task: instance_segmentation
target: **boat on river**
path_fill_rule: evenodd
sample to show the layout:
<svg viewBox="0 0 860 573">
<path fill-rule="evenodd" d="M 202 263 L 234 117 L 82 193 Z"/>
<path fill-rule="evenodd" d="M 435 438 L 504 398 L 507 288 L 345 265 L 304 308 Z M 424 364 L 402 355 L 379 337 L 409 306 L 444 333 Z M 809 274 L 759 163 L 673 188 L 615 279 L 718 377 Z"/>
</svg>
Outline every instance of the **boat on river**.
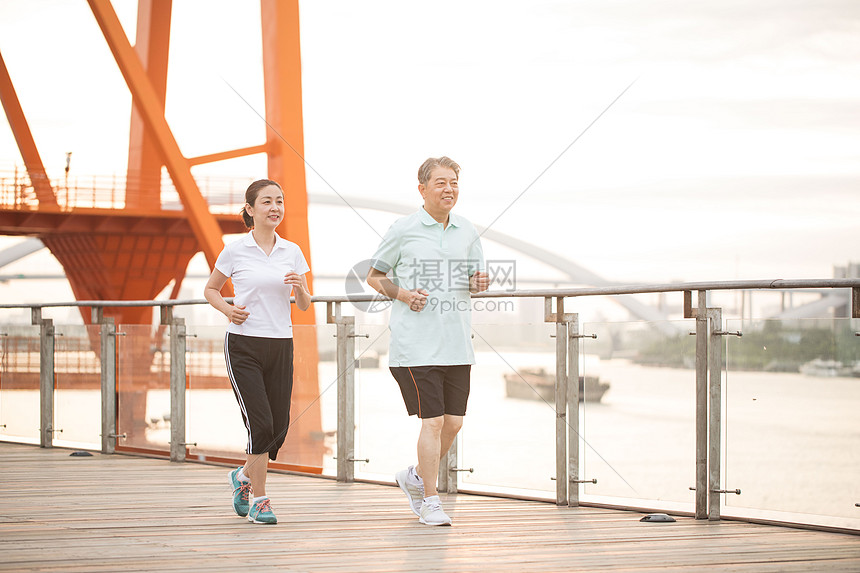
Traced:
<svg viewBox="0 0 860 573">
<path fill-rule="evenodd" d="M 504 374 L 506 395 L 510 398 L 536 400 L 543 400 L 552 404 L 555 399 L 555 375 L 542 368 L 523 368 L 515 372 Z M 610 384 L 606 382 L 601 382 L 598 376 L 579 376 L 579 402 L 601 402 L 604 395 L 610 388 Z"/>
<path fill-rule="evenodd" d="M 845 364 L 836 360 L 827 360 L 818 358 L 801 365 L 799 368 L 800 373 L 808 376 L 829 377 L 834 377 L 838 376 L 847 377 L 853 376 L 860 377 L 860 361 L 853 364 Z"/>
</svg>

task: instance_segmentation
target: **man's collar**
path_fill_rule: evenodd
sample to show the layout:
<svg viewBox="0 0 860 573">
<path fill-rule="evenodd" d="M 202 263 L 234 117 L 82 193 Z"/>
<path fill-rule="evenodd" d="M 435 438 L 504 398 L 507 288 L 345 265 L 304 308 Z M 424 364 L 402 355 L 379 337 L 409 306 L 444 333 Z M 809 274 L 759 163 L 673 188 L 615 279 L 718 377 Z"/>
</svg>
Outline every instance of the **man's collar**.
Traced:
<svg viewBox="0 0 860 573">
<path fill-rule="evenodd" d="M 419 211 L 419 215 L 421 222 L 425 225 L 430 226 L 438 224 L 441 224 L 430 215 L 422 205 Z M 458 227 L 461 226 L 460 220 L 459 216 L 449 212 L 448 224 Z"/>
</svg>

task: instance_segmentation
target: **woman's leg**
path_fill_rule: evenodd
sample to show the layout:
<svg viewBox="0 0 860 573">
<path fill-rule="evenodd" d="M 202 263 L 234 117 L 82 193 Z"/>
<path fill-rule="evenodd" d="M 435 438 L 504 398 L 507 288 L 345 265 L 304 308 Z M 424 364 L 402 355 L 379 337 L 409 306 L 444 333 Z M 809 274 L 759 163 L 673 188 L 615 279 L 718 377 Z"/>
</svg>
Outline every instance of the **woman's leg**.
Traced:
<svg viewBox="0 0 860 573">
<path fill-rule="evenodd" d="M 233 335 L 227 335 L 227 370 L 241 411 L 244 424 L 248 433 L 248 441 L 246 461 L 243 472 L 251 480 L 253 496 L 258 497 L 265 495 L 265 483 L 268 464 L 267 455 L 274 442 L 272 414 L 260 362 L 265 356 L 264 341 Z"/>
<path fill-rule="evenodd" d="M 268 463 L 268 453 L 262 454 L 247 454 L 243 473 L 250 479 L 253 496 L 258 497 L 266 496 L 266 483 Z"/>
<path fill-rule="evenodd" d="M 272 339 L 269 359 L 264 366 L 263 375 L 265 383 L 265 390 L 272 419 L 272 426 L 273 436 L 268 448 L 270 460 L 275 460 L 278 452 L 285 440 L 290 423 L 291 396 L 293 385 L 293 339 Z"/>
</svg>

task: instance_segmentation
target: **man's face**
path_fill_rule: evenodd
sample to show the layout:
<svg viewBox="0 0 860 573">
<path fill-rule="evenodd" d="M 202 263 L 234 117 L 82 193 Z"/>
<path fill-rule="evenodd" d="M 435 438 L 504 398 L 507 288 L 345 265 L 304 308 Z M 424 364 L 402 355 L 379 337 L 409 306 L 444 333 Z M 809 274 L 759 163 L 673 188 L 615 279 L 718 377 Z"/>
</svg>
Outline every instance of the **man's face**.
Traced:
<svg viewBox="0 0 860 573">
<path fill-rule="evenodd" d="M 429 212 L 434 211 L 448 214 L 456 203 L 458 198 L 459 191 L 458 186 L 458 178 L 453 169 L 441 166 L 436 166 L 432 171 L 429 179 L 426 184 L 419 184 L 419 191 L 424 199 L 425 209 Z"/>
</svg>

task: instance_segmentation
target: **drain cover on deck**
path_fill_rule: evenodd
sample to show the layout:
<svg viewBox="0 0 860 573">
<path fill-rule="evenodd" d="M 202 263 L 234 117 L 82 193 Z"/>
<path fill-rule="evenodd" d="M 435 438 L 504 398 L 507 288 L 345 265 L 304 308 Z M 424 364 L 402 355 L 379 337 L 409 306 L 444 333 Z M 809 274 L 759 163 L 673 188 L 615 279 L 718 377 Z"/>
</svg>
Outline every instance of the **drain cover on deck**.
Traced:
<svg viewBox="0 0 860 573">
<path fill-rule="evenodd" d="M 647 515 L 640 519 L 641 522 L 675 522 L 676 520 L 670 516 L 666 514 L 662 513 L 656 513 Z"/>
</svg>

